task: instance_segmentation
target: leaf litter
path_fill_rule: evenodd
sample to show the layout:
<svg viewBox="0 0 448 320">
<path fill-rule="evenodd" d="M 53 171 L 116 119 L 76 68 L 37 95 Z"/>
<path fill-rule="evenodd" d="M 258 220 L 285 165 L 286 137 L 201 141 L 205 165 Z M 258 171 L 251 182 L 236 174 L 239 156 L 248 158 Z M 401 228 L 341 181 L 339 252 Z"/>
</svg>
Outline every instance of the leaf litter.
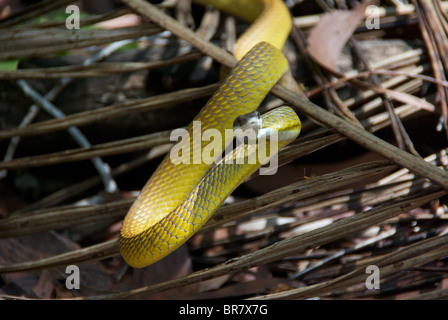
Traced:
<svg viewBox="0 0 448 320">
<path fill-rule="evenodd" d="M 17 40 L 9 42 L 1 54 L 5 59 L 13 57 L 20 60 L 17 70 L 0 70 L 1 86 L 9 89 L 1 106 L 0 151 L 6 156 L 0 165 L 3 178 L 0 182 L 0 295 L 5 298 L 58 299 L 83 298 L 209 299 L 229 297 L 263 299 L 315 298 L 330 299 L 447 299 L 447 207 L 445 190 L 424 176 L 418 176 L 396 165 L 393 154 L 379 155 L 368 151 L 332 128 L 321 127 L 319 120 L 302 115 L 303 129 L 299 139 L 280 154 L 279 174 L 267 178 L 255 175 L 246 181 L 195 237 L 166 259 L 142 270 L 128 268 L 118 254 L 116 243 L 120 223 L 135 195 L 170 146 L 163 132 L 187 124 L 216 86 L 219 74 L 217 66 L 209 62 L 194 63 L 203 55 L 194 47 L 125 7 L 81 18 L 84 26 L 100 23 L 100 27 L 83 30 L 78 44 L 64 42 L 64 20 L 19 25 L 44 14 L 46 3 L 33 10 L 0 20 L 4 43 L 16 33 Z M 284 53 L 290 61 L 292 74 L 306 95 L 320 106 L 393 144 L 425 158 L 426 162 L 447 170 L 445 67 L 443 59 L 446 43 L 446 3 L 421 0 L 408 5 L 388 3 L 377 7 L 381 13 L 379 29 L 367 29 L 365 11 L 370 1 L 355 6 L 341 3 L 335 8 L 326 3 L 289 3 L 294 20 L 294 28 Z M 188 28 L 201 30 L 198 34 L 226 47 L 247 24 L 223 13 L 179 0 L 158 5 Z M 369 264 L 381 267 L 381 290 L 366 290 L 365 269 Z M 66 289 L 66 266 L 72 263 L 81 269 L 81 290 Z M 89 139 L 90 146 L 79 149 L 64 132 L 75 124 Z M 43 98 L 68 115 L 55 120 L 39 111 L 30 104 L 41 104 Z M 96 156 L 112 168 L 112 174 L 104 180 L 91 166 L 90 159 Z M 53 93 L 26 97 L 16 80 L 26 80 L 34 90 Z M 139 38 L 128 49 L 106 45 L 135 37 Z M 81 63 L 92 58 L 92 45 L 103 55 L 90 66 Z M 110 193 L 104 191 L 108 178 L 116 182 L 119 188 Z M 279 103 L 272 95 L 262 107 L 262 111 Z M 67 1 L 56 1 L 51 9 L 65 6 Z M 396 51 L 381 52 L 379 43 Z M 101 23 L 113 19 L 120 21 L 118 25 Z M 129 110 L 129 118 L 125 120 L 120 110 Z M 47 80 L 38 82 L 44 69 Z"/>
</svg>

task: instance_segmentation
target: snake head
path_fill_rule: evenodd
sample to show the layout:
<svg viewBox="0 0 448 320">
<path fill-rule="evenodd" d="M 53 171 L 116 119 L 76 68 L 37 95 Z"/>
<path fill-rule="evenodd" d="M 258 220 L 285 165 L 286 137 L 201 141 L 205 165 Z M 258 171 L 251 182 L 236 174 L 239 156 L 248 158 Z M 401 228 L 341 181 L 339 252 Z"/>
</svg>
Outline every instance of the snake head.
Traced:
<svg viewBox="0 0 448 320">
<path fill-rule="evenodd" d="M 246 114 L 240 115 L 235 119 L 233 125 L 234 135 L 236 139 L 247 144 L 249 140 L 250 141 L 256 141 L 257 137 L 258 137 L 259 131 L 262 127 L 262 117 L 258 111 L 253 111 Z"/>
<path fill-rule="evenodd" d="M 252 111 L 252 112 L 238 116 L 234 121 L 233 128 L 235 137 L 240 140 L 247 144 L 249 139 L 253 139 L 255 140 L 264 136 L 268 139 L 271 132 L 269 128 L 263 128 L 263 119 L 258 111 Z"/>
<path fill-rule="evenodd" d="M 257 131 L 262 127 L 262 119 L 260 113 L 257 111 L 252 111 L 252 112 L 238 116 L 234 121 L 233 125 L 233 129 L 235 130 L 240 129 L 244 131 L 248 129 L 251 129 Z"/>
<path fill-rule="evenodd" d="M 235 119 L 233 124 L 234 136 L 238 139 L 247 143 L 248 139 L 254 139 L 254 140 L 258 137 L 259 131 L 262 127 L 262 117 L 258 111 L 253 111 L 246 114 L 240 115 Z"/>
</svg>

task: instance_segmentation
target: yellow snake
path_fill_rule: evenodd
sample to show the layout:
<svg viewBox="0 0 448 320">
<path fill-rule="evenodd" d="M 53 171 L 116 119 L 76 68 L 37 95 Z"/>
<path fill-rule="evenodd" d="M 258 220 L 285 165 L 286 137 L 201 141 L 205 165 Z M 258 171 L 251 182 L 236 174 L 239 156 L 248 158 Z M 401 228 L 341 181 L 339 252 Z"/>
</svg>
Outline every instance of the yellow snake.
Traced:
<svg viewBox="0 0 448 320">
<path fill-rule="evenodd" d="M 280 50 L 283 46 L 290 31 L 291 25 L 290 15 L 282 0 L 196 0 L 202 4 L 211 3 L 217 8 L 251 21 L 256 20 L 235 45 L 235 57 L 239 59 L 239 63 L 229 74 L 219 89 L 210 99 L 194 120 L 200 123 L 199 143 L 193 142 L 193 124 L 188 127 L 188 139 L 183 139 L 176 145 L 177 151 L 166 156 L 143 188 L 124 219 L 119 238 L 120 253 L 129 265 L 137 268 L 149 265 L 163 258 L 178 248 L 197 232 L 238 185 L 281 149 L 296 138 L 300 131 L 301 123 L 294 111 L 288 107 L 280 107 L 263 115 L 263 128 L 268 128 L 269 132 L 278 132 L 278 144 L 268 138 L 266 144 L 244 144 L 215 164 L 208 164 L 203 161 L 196 164 L 193 158 L 201 154 L 210 142 L 201 140 L 201 135 L 209 129 L 216 129 L 224 138 L 226 129 L 232 129 L 235 118 L 256 110 L 268 92 L 288 69 L 288 63 Z M 172 158 L 181 149 L 181 163 L 173 163 Z M 247 161 L 253 153 L 257 155 L 255 163 Z M 222 139 L 221 148 L 225 149 L 225 139 Z M 235 159 L 243 159 L 242 164 Z"/>
</svg>

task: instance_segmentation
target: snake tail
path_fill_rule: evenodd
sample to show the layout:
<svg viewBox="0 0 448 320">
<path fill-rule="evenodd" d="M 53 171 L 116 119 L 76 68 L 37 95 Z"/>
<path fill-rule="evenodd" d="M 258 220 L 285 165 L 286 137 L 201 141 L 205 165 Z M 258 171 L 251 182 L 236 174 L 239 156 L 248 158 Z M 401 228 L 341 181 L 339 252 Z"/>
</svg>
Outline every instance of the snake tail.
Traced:
<svg viewBox="0 0 448 320">
<path fill-rule="evenodd" d="M 292 28 L 292 20 L 288 9 L 282 0 L 194 0 L 195 3 L 202 5 L 211 5 L 216 8 L 227 13 L 238 17 L 247 21 L 252 22 L 245 32 L 240 35 L 235 44 L 234 51 L 234 55 L 239 61 L 253 47 L 259 42 L 267 42 L 273 45 L 281 51 Z"/>
</svg>

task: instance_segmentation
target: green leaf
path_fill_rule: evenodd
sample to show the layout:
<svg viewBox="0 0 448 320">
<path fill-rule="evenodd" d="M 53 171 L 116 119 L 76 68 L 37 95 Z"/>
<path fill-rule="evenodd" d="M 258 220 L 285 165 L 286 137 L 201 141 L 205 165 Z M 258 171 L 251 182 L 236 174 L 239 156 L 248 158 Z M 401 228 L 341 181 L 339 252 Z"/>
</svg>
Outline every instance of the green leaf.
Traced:
<svg viewBox="0 0 448 320">
<path fill-rule="evenodd" d="M 20 60 L 17 59 L 13 60 L 8 60 L 0 61 L 0 71 L 14 71 L 17 69 L 19 61 Z"/>
</svg>

